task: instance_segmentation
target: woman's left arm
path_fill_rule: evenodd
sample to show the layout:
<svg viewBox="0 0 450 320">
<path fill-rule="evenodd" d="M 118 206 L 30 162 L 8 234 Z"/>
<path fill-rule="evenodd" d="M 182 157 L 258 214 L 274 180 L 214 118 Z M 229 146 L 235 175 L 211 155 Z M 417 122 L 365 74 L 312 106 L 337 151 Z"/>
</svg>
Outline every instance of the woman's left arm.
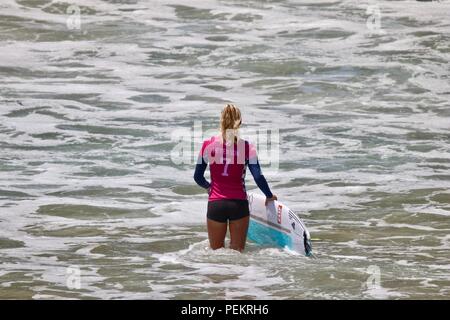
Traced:
<svg viewBox="0 0 450 320">
<path fill-rule="evenodd" d="M 210 185 L 210 183 L 205 179 L 204 174 L 205 171 L 207 167 L 207 163 L 204 158 L 200 155 L 195 168 L 194 177 L 195 182 L 201 187 L 206 188 L 204 189 L 209 189 Z M 201 162 L 200 160 L 201 157 Z"/>
</svg>

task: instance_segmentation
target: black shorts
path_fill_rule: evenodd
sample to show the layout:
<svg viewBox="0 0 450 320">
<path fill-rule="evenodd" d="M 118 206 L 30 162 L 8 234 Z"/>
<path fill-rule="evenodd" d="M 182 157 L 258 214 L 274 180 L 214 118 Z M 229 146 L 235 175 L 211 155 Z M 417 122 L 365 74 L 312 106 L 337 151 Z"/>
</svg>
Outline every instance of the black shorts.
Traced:
<svg viewBox="0 0 450 320">
<path fill-rule="evenodd" d="M 216 221 L 225 223 L 229 220 L 235 220 L 243 218 L 249 216 L 249 205 L 248 200 L 230 199 L 224 199 L 222 200 L 208 201 L 207 218 Z"/>
</svg>

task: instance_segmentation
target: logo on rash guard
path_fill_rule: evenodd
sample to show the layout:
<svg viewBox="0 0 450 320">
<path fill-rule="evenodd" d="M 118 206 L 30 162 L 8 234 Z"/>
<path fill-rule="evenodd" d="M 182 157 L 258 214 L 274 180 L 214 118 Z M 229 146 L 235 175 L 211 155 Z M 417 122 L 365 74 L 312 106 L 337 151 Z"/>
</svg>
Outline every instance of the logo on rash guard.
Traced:
<svg viewBox="0 0 450 320">
<path fill-rule="evenodd" d="M 277 212 L 277 221 L 280 225 L 281 223 L 281 217 L 282 209 L 282 205 L 278 205 Z"/>
</svg>

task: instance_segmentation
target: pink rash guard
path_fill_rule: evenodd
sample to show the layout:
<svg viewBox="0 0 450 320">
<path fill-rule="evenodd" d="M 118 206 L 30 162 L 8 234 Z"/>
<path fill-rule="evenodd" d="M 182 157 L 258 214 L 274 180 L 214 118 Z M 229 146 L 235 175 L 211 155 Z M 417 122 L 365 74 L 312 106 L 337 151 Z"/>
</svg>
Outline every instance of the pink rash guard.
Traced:
<svg viewBox="0 0 450 320">
<path fill-rule="evenodd" d="M 256 147 L 244 140 L 240 139 L 236 143 L 229 145 L 223 142 L 221 137 L 214 136 L 209 139 L 204 141 L 199 155 L 194 178 L 199 185 L 209 190 L 209 201 L 228 199 L 239 199 L 243 200 L 247 199 L 245 184 L 245 178 L 247 164 L 257 184 L 267 197 L 271 197 L 272 195 L 265 179 L 261 173 L 257 157 Z M 207 162 L 210 166 L 211 184 L 204 179 L 203 175 Z"/>
</svg>

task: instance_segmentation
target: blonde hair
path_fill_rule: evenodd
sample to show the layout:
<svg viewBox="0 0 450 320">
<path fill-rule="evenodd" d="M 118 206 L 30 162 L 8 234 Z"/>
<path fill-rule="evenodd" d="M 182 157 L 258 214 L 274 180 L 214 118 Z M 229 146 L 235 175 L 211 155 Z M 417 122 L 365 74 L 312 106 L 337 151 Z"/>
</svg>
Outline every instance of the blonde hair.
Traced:
<svg viewBox="0 0 450 320">
<path fill-rule="evenodd" d="M 241 113 L 238 107 L 233 104 L 227 104 L 222 111 L 221 116 L 220 124 L 221 136 L 224 141 L 233 142 L 238 139 L 238 130 L 242 122 L 241 117 Z"/>
</svg>

